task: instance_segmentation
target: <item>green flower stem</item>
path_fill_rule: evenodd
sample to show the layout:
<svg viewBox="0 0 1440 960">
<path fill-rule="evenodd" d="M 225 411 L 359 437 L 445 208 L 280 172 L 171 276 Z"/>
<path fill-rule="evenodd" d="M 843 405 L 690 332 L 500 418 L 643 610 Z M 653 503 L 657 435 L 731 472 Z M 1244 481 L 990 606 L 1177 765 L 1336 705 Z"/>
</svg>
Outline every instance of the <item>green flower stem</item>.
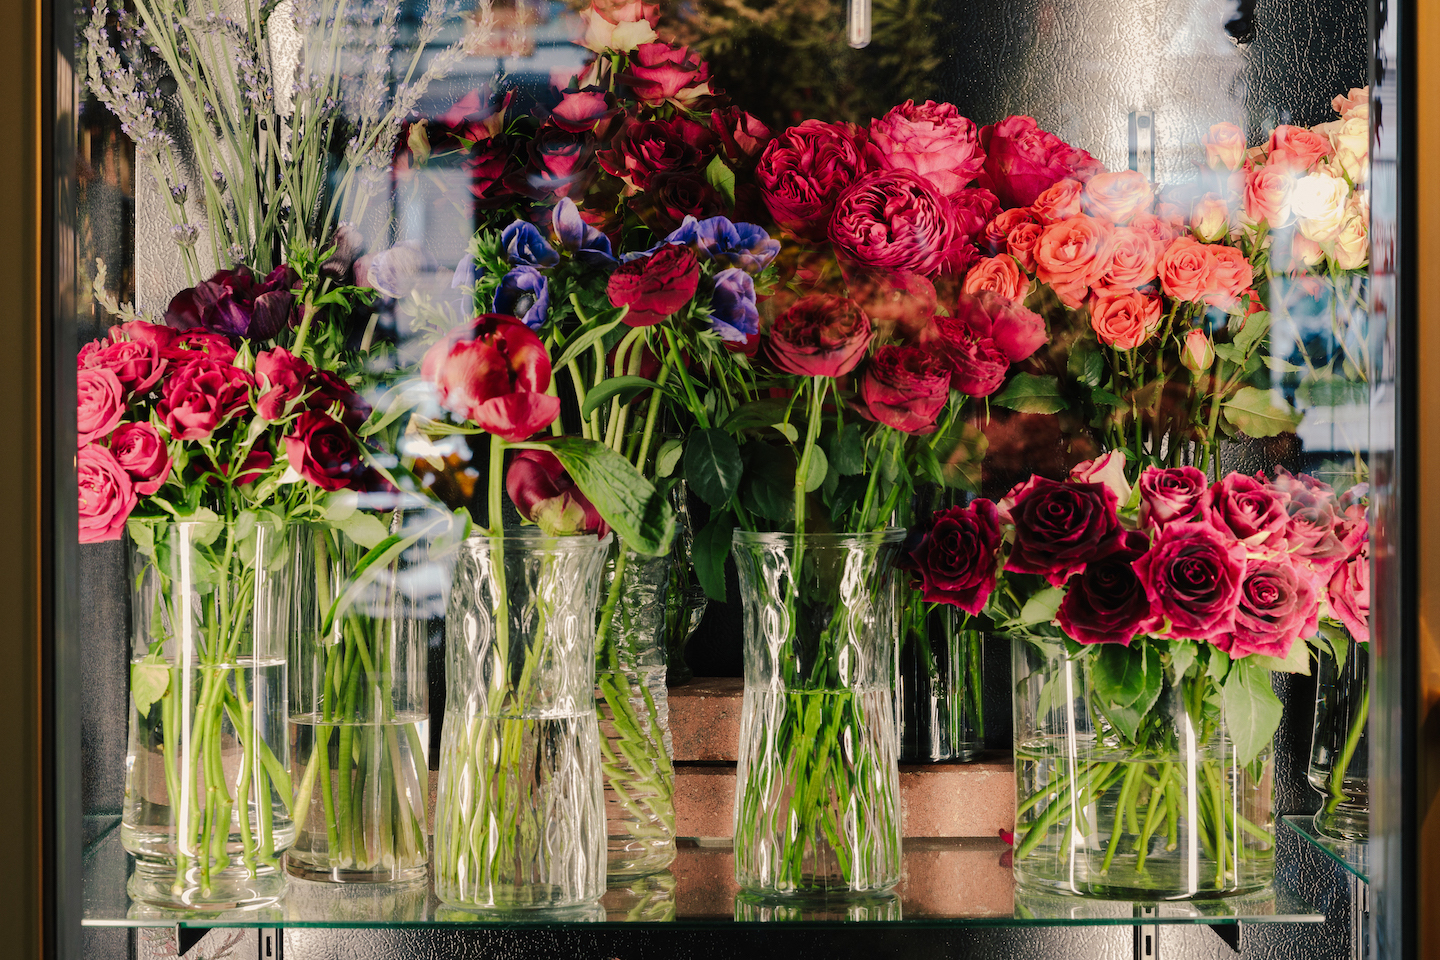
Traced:
<svg viewBox="0 0 1440 960">
<path fill-rule="evenodd" d="M 1344 780 L 1356 752 L 1360 738 L 1364 735 L 1368 719 L 1370 696 L 1370 686 L 1367 679 L 1363 684 L 1360 706 L 1352 718 L 1345 743 L 1338 759 L 1331 770 L 1328 787 L 1329 796 L 1325 806 L 1325 813 L 1334 814 L 1340 805 L 1348 799 L 1344 789 Z M 1352 655 L 1359 654 L 1358 648 Z"/>
</svg>

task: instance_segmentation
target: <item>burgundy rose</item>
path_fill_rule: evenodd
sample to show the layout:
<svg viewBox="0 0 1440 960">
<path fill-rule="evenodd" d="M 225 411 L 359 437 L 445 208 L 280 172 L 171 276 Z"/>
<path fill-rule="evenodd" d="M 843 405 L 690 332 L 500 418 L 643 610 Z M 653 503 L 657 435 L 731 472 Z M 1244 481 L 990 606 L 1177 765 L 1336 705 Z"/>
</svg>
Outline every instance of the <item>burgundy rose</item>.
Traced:
<svg viewBox="0 0 1440 960">
<path fill-rule="evenodd" d="M 546 534 L 578 534 L 593 533 L 602 538 L 608 534 L 609 526 L 552 453 L 538 450 L 522 450 L 515 455 L 506 473 L 506 490 L 521 516 L 538 525 Z"/>
<path fill-rule="evenodd" d="M 922 596 L 925 601 L 950 604 L 972 615 L 977 614 L 983 609 L 996 584 L 997 562 L 1002 536 L 996 505 L 987 500 L 978 499 L 966 507 L 953 507 L 936 512 L 929 527 L 911 551 L 906 565 L 920 576 Z"/>
<path fill-rule="evenodd" d="M 627 119 L 613 137 L 608 147 L 597 154 L 597 160 L 603 169 L 636 190 L 646 190 L 657 175 L 679 173 L 694 175 L 703 169 L 714 149 L 715 139 L 711 131 L 684 117 L 678 116 L 666 121 Z"/>
<path fill-rule="evenodd" d="M 1253 558 L 1248 561 L 1240 590 L 1233 631 L 1213 638 L 1215 645 L 1235 658 L 1256 654 L 1285 658 L 1295 640 L 1313 635 L 1318 627 L 1317 589 L 1308 571 L 1301 571 L 1285 553 L 1274 557 Z"/>
<path fill-rule="evenodd" d="M 788 129 L 767 146 L 756 169 L 756 176 L 766 205 L 777 224 L 799 239 L 811 242 L 822 242 L 827 238 L 835 201 L 842 192 L 872 168 L 877 158 L 865 132 L 853 124 L 825 122 L 811 119 Z"/>
<path fill-rule="evenodd" d="M 306 402 L 308 409 L 336 414 L 334 407 L 338 403 L 340 407 L 338 415 L 342 422 L 353 431 L 358 431 L 361 425 L 371 416 L 372 408 L 345 380 L 333 372 L 322 370 L 312 370 L 307 387 L 311 392 Z"/>
<path fill-rule="evenodd" d="M 951 204 L 924 181 L 906 171 L 891 171 L 866 176 L 839 196 L 830 224 L 829 237 L 840 253 L 866 266 L 913 271 L 927 277 L 950 271 L 975 256 L 961 237 Z"/>
<path fill-rule="evenodd" d="M 256 404 L 259 415 L 265 420 L 277 420 L 283 417 L 290 402 L 298 399 L 304 394 L 308 380 L 313 368 L 283 348 L 278 348 L 261 353 L 256 356 L 254 373 L 259 393 Z"/>
<path fill-rule="evenodd" d="M 936 317 L 927 332 L 929 344 L 949 362 L 951 369 L 951 387 L 970 397 L 977 398 L 989 396 L 1000 388 L 1008 372 L 1010 361 L 1005 352 L 988 336 L 978 336 L 966 325 L 950 317 Z"/>
<path fill-rule="evenodd" d="M 1059 180 L 1069 178 L 1084 182 L 1104 167 L 1087 152 L 1070 146 L 1053 134 L 1040 129 L 1034 118 L 1027 116 L 1010 116 L 998 124 L 988 125 L 980 130 L 980 142 L 987 158 L 978 179 L 980 185 L 992 191 L 1006 208 L 1030 206 L 1043 190 Z"/>
<path fill-rule="evenodd" d="M 1327 600 L 1331 614 L 1345 626 L 1353 639 L 1359 642 L 1368 642 L 1370 638 L 1369 620 L 1370 608 L 1370 542 L 1367 535 L 1354 554 L 1336 568 L 1327 585 Z"/>
<path fill-rule="evenodd" d="M 77 454 L 77 476 L 79 491 L 79 543 L 94 543 L 117 540 L 123 535 L 127 519 L 138 502 L 130 478 L 109 450 L 97 444 L 88 444 L 81 447 Z"/>
<path fill-rule="evenodd" d="M 991 339 L 1012 364 L 1024 360 L 1033 355 L 1048 339 L 1043 318 L 1014 301 L 990 291 L 983 291 L 974 295 L 960 294 L 952 315 L 976 336 Z"/>
<path fill-rule="evenodd" d="M 1235 627 L 1235 610 L 1246 567 L 1246 551 L 1242 544 L 1206 522 L 1169 523 L 1158 534 L 1149 551 L 1135 563 L 1136 571 L 1144 584 L 1153 609 L 1171 622 L 1171 635 L 1180 638 L 1215 641 L 1229 634 Z"/>
<path fill-rule="evenodd" d="M 935 431 L 937 417 L 948 401 L 951 375 L 951 367 L 942 356 L 924 347 L 888 345 L 879 348 L 866 366 L 858 391 L 868 413 L 878 421 L 905 433 L 924 434 Z"/>
<path fill-rule="evenodd" d="M 77 428 L 79 445 L 83 446 L 106 436 L 118 426 L 125 412 L 125 392 L 121 383 L 114 373 L 107 369 L 99 368 L 90 368 L 77 372 Z"/>
<path fill-rule="evenodd" d="M 423 378 L 435 385 L 440 405 L 508 442 L 519 442 L 550 425 L 559 414 L 560 400 L 545 393 L 551 381 L 551 363 L 542 340 L 519 320 L 489 313 L 454 331 L 425 354 L 421 369 Z"/>
<path fill-rule="evenodd" d="M 666 244 L 654 253 L 624 263 L 611 275 L 607 288 L 608 297 L 613 306 L 630 308 L 623 319 L 626 325 L 634 327 L 650 326 L 660 322 L 680 309 L 694 297 L 698 284 L 700 272 L 698 261 L 689 247 L 676 244 Z"/>
<path fill-rule="evenodd" d="M 166 369 L 168 362 L 162 357 L 159 343 L 154 340 L 121 340 L 104 346 L 87 356 L 87 366 L 106 369 L 115 374 L 127 395 L 144 394 L 159 382 Z"/>
<path fill-rule="evenodd" d="M 737 106 L 732 105 L 723 109 L 712 110 L 709 130 L 718 138 L 720 151 L 732 168 L 745 169 L 754 166 L 762 152 L 773 138 L 770 130 L 766 125 Z"/>
<path fill-rule="evenodd" d="M 510 183 L 523 176 L 515 164 L 515 148 L 506 137 L 497 137 L 475 144 L 460 163 L 460 168 L 478 207 L 487 209 L 506 205 L 514 201 L 517 197 Z"/>
<path fill-rule="evenodd" d="M 1149 548 L 1148 538 L 1140 532 L 1121 530 L 1101 546 L 1087 563 L 1082 574 L 1070 578 L 1067 592 L 1057 612 L 1057 621 L 1067 636 L 1082 644 L 1109 643 L 1128 644 L 1136 634 L 1149 632 L 1159 626 L 1159 619 L 1153 615 L 1146 591 L 1135 571 L 1134 564 Z"/>
<path fill-rule="evenodd" d="M 290 433 L 284 439 L 288 462 L 304 479 L 325 491 L 335 491 L 349 487 L 362 480 L 365 469 L 358 444 L 352 432 L 341 423 L 326 414 L 314 411 L 306 411 L 297 417 Z"/>
<path fill-rule="evenodd" d="M 872 120 L 869 131 L 884 168 L 908 170 L 931 182 L 939 193 L 948 197 L 956 196 L 980 171 L 984 162 L 976 126 L 972 121 L 962 116 L 954 105 L 927 100 L 922 106 L 910 100 L 891 109 L 884 117 Z"/>
<path fill-rule="evenodd" d="M 174 371 L 166 381 L 162 398 L 156 408 L 156 413 L 162 418 L 172 439 L 186 440 L 207 438 L 247 405 L 253 380 L 245 371 L 206 356 L 190 361 Z"/>
<path fill-rule="evenodd" d="M 161 352 L 162 357 L 170 361 L 172 372 L 176 365 L 185 363 L 195 359 L 205 357 L 227 365 L 233 363 L 237 355 L 237 351 L 226 336 L 199 329 L 195 329 L 179 333 Z"/>
<path fill-rule="evenodd" d="M 628 85 L 636 100 L 653 106 L 678 97 L 689 88 L 698 88 L 709 79 L 709 66 L 700 58 L 691 54 L 688 47 L 659 42 L 639 44 L 630 59 L 629 68 L 616 77 L 617 82 Z"/>
<path fill-rule="evenodd" d="M 1231 472 L 1205 492 L 1200 501 L 1200 518 L 1220 531 L 1233 537 L 1249 547 L 1274 546 L 1283 544 L 1284 532 L 1289 519 L 1282 501 L 1264 480 Z"/>
<path fill-rule="evenodd" d="M 1015 541 L 1005 569 L 1012 571 L 1045 576 L 1053 586 L 1062 586 L 1069 577 L 1085 571 L 1087 563 L 1097 555 L 1100 546 L 1119 530 L 1115 495 L 1106 485 L 1098 483 L 1057 482 L 1040 477 L 1034 477 L 1007 498 L 1009 518 L 1015 529 Z"/>
<path fill-rule="evenodd" d="M 134 485 L 136 493 L 143 495 L 153 494 L 162 486 L 169 476 L 172 466 L 166 443 L 154 426 L 146 422 L 133 422 L 121 425 L 111 437 L 109 448 L 116 461 L 127 474 Z"/>
<path fill-rule="evenodd" d="M 1141 495 L 1139 513 L 1140 524 L 1144 527 L 1160 528 L 1172 522 L 1186 522 L 1199 518 L 1200 499 L 1208 492 L 1207 480 L 1203 472 L 1193 466 L 1170 468 L 1147 467 L 1141 473 L 1139 485 Z"/>
<path fill-rule="evenodd" d="M 219 334 L 258 340 L 273 338 L 289 321 L 295 302 L 293 290 L 299 279 L 295 270 L 283 264 L 274 269 L 263 281 L 258 281 L 249 269 L 242 265 L 230 270 L 217 271 L 210 279 L 180 292 L 172 300 L 165 314 L 166 323 L 182 331 L 198 327 Z"/>
<path fill-rule="evenodd" d="M 546 123 L 527 144 L 527 162 L 523 171 L 512 176 L 508 185 L 515 191 L 536 200 L 549 200 L 564 197 L 582 197 L 595 178 L 594 151 L 590 135 L 569 132 Z"/>
<path fill-rule="evenodd" d="M 646 193 L 636 199 L 638 210 L 643 220 L 658 234 L 666 234 L 681 226 L 687 216 L 702 220 L 724 212 L 725 203 L 719 192 L 699 176 L 681 173 L 662 173 L 654 176 Z"/>
<path fill-rule="evenodd" d="M 1001 212 L 998 200 L 989 190 L 981 188 L 963 189 L 950 197 L 952 214 L 960 235 L 965 241 L 978 246 L 986 242 L 986 228 Z"/>
<path fill-rule="evenodd" d="M 811 294 L 799 299 L 772 323 L 767 340 L 769 358 L 776 367 L 787 373 L 803 376 L 839 377 L 853 370 L 864 356 L 874 334 L 868 319 L 852 300 L 827 294 Z"/>
</svg>

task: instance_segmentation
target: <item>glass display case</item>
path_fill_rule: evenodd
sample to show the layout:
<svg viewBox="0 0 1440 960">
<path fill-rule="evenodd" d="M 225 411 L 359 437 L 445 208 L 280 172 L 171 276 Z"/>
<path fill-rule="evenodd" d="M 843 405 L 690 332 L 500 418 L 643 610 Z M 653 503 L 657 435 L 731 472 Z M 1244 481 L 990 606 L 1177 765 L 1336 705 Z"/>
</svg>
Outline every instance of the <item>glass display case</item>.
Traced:
<svg viewBox="0 0 1440 960">
<path fill-rule="evenodd" d="M 18 224 L 11 389 L 28 452 L 17 459 L 15 668 L 0 713 L 14 709 L 40 827 L 20 839 L 37 952 L 63 957 L 581 955 L 875 954 L 1404 957 L 1438 942 L 1424 908 L 1440 891 L 1424 851 L 1434 778 L 1432 596 L 1438 530 L 1421 492 L 1433 481 L 1428 277 L 1426 55 L 1440 49 L 1416 3 L 1043 0 L 989 6 L 951 0 L 366 0 L 25 2 L 13 108 L 34 149 L 8 168 Z"/>
</svg>

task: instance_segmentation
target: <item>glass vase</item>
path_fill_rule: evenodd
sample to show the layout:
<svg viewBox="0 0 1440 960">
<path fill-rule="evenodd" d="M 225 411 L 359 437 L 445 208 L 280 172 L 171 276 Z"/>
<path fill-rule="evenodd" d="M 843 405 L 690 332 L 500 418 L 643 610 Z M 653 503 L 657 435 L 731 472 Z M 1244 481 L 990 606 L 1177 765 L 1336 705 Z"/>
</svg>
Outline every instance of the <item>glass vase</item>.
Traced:
<svg viewBox="0 0 1440 960">
<path fill-rule="evenodd" d="M 951 605 L 925 602 L 919 590 L 905 589 L 902 594 L 901 620 L 902 626 L 898 686 L 901 721 L 901 762 L 971 761 L 984 747 L 983 678 L 984 632 L 964 627 L 965 614 Z"/>
<path fill-rule="evenodd" d="M 468 538 L 459 549 L 447 612 L 446 634 L 447 698 L 442 730 L 433 865 L 435 893 L 448 904 L 473 909 L 556 909 L 598 900 L 605 890 L 606 842 L 600 745 L 594 696 L 594 649 L 596 613 L 609 541 L 589 536 L 547 537 L 528 530 Z"/>
<path fill-rule="evenodd" d="M 904 533 L 903 529 L 850 535 L 735 532 L 733 541 L 744 610 L 744 689 L 733 825 L 735 874 L 740 887 L 771 896 L 821 897 L 884 892 L 899 881 L 901 831 L 897 756 L 899 740 L 895 704 L 898 578 L 893 568 Z"/>
<path fill-rule="evenodd" d="M 443 617 L 451 570 L 447 561 L 457 524 L 451 513 L 428 510 L 396 510 L 382 515 L 391 535 L 369 550 L 353 541 L 341 529 L 307 524 L 298 530 L 295 564 L 305 575 L 299 578 L 297 627 L 290 640 L 290 746 L 296 792 L 296 841 L 285 857 L 288 873 L 305 879 L 341 882 L 402 882 L 423 880 L 429 858 L 427 825 L 429 717 L 426 661 L 431 621 Z"/>
<path fill-rule="evenodd" d="M 132 899 L 157 906 L 189 910 L 264 906 L 277 900 L 285 886 L 279 858 L 294 839 L 285 731 L 287 715 L 286 648 L 292 584 L 287 526 L 258 521 L 252 516 L 237 522 L 132 522 L 130 526 L 131 641 L 131 704 L 121 843 L 137 862 L 127 887 Z"/>
<path fill-rule="evenodd" d="M 607 586 L 597 625 L 595 704 L 598 718 L 605 785 L 608 854 L 607 877 L 618 880 L 645 876 L 665 869 L 676 857 L 675 820 L 665 656 L 666 599 L 675 562 L 673 555 L 643 556 L 616 542 L 606 574 Z"/>
<path fill-rule="evenodd" d="M 694 517 L 690 509 L 687 486 L 682 480 L 671 489 L 671 504 L 675 507 L 677 520 L 677 535 L 675 547 L 675 563 L 671 566 L 669 588 L 666 596 L 665 619 L 665 653 L 667 669 L 667 686 L 679 686 L 689 682 L 694 677 L 686 659 L 686 646 L 703 619 L 708 605 L 708 598 L 693 573 L 691 560 L 695 529 Z"/>
<path fill-rule="evenodd" d="M 1369 653 L 1367 644 L 1350 643 L 1343 662 L 1337 662 L 1333 655 L 1319 655 L 1312 749 L 1308 771 L 1309 782 L 1324 798 L 1324 804 L 1314 818 L 1315 830 L 1328 837 L 1349 842 L 1368 842 L 1369 813 L 1368 780 Z"/>
<path fill-rule="evenodd" d="M 1198 694 L 1190 684 L 1211 682 L 1202 675 L 1177 687 L 1167 680 L 1140 726 L 1144 735 L 1129 743 L 1107 724 L 1089 679 L 1093 646 L 1072 657 L 1062 643 L 1040 645 L 1016 639 L 1013 643 L 1014 747 L 1017 794 L 1014 869 L 1016 883 L 1061 893 L 1119 900 L 1156 901 L 1238 895 L 1266 888 L 1274 874 L 1273 751 L 1268 744 L 1251 764 L 1239 764 L 1222 716 L 1203 709 L 1195 721 L 1183 701 Z"/>
</svg>

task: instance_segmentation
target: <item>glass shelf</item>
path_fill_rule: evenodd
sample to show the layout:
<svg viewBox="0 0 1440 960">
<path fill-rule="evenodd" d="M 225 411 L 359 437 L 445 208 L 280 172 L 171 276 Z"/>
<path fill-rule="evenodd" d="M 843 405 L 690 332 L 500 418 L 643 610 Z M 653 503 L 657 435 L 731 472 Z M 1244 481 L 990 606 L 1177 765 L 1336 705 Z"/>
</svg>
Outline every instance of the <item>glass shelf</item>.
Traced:
<svg viewBox="0 0 1440 960">
<path fill-rule="evenodd" d="M 118 817 L 94 818 L 86 826 L 90 841 L 84 856 L 83 923 L 90 926 L 273 927 L 438 927 L 458 924 L 501 926 L 610 922 L 716 927 L 741 922 L 789 921 L 816 924 L 858 921 L 902 923 L 911 927 L 1053 925 L 1218 924 L 1261 922 L 1321 923 L 1325 918 L 1278 869 L 1274 888 L 1242 898 L 1155 904 L 1156 916 L 1142 916 L 1139 904 L 1036 893 L 1014 886 L 1008 846 L 997 839 L 906 839 L 902 882 L 892 895 L 803 907 L 748 898 L 735 890 L 729 841 L 684 839 L 670 872 L 611 888 L 601 903 L 571 911 L 523 917 L 490 915 L 458 910 L 439 903 L 427 885 L 335 885 L 290 879 L 285 897 L 273 907 L 256 910 L 181 913 L 135 904 L 125 893 L 132 862 L 119 842 Z"/>
<path fill-rule="evenodd" d="M 1309 843 L 1363 882 L 1368 884 L 1369 866 L 1368 843 L 1339 841 L 1321 835 L 1315 828 L 1312 815 L 1282 817 L 1283 822 Z"/>
</svg>

